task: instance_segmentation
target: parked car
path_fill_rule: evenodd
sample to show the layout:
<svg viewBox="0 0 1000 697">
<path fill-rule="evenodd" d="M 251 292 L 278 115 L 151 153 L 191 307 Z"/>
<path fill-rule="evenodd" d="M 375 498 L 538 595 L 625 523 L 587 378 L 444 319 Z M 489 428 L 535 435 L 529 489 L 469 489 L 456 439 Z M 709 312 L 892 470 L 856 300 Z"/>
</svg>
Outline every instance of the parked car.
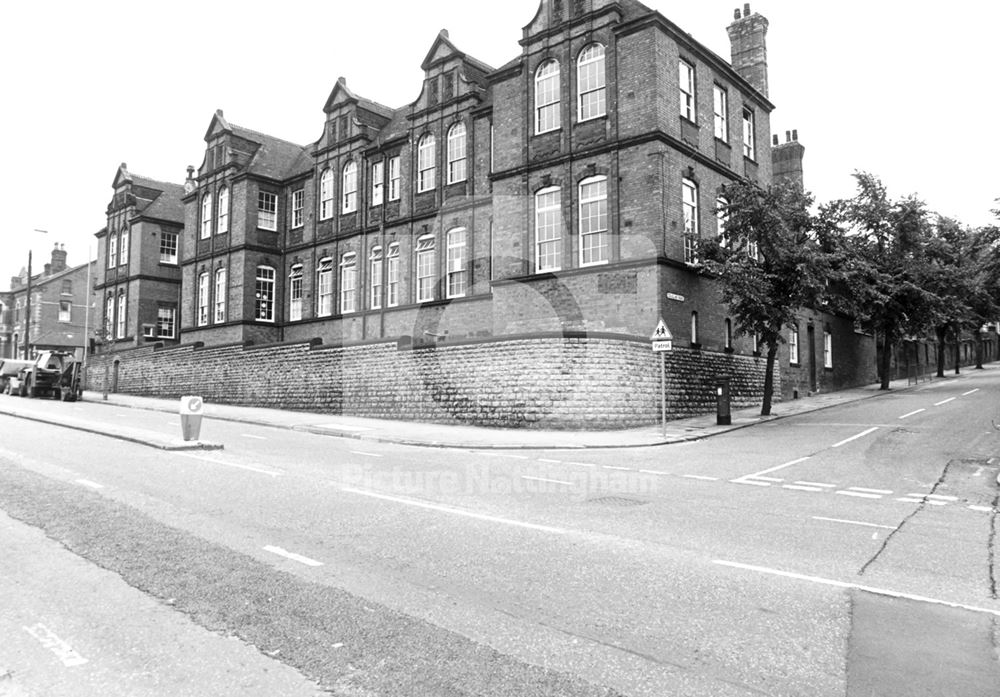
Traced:
<svg viewBox="0 0 1000 697">
<path fill-rule="evenodd" d="M 35 361 L 20 369 L 18 374 L 19 386 L 19 395 L 28 397 L 49 396 L 66 401 L 76 401 L 80 392 L 80 372 L 81 364 L 73 353 L 58 351 L 42 351 Z"/>
<path fill-rule="evenodd" d="M 0 359 L 0 391 L 4 394 L 16 394 L 16 392 L 12 392 L 11 379 L 13 378 L 15 383 L 14 388 L 19 387 L 19 382 L 17 379 L 20 370 L 33 364 L 33 361 L 12 359 Z"/>
</svg>

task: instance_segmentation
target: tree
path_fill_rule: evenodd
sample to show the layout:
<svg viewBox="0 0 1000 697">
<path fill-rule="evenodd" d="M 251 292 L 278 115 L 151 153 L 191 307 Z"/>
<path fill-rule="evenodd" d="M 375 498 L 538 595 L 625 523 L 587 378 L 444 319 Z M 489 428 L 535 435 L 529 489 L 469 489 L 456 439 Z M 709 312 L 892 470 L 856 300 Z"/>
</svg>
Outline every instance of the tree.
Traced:
<svg viewBox="0 0 1000 697">
<path fill-rule="evenodd" d="M 728 185 L 721 192 L 727 203 L 720 212 L 724 225 L 720 238 L 703 242 L 700 248 L 705 268 L 719 278 L 721 297 L 734 315 L 738 332 L 758 337 L 760 344 L 766 347 L 766 370 L 761 416 L 770 416 L 774 387 L 774 367 L 784 328 L 793 326 L 797 309 L 815 303 L 823 291 L 827 271 L 826 256 L 813 230 L 815 221 L 809 211 L 813 198 L 791 182 L 782 181 L 764 189 L 753 183 L 745 182 Z"/>
<path fill-rule="evenodd" d="M 818 222 L 838 245 L 834 269 L 844 291 L 837 296 L 839 307 L 853 316 L 881 342 L 882 350 L 880 367 L 881 389 L 889 389 L 892 348 L 896 341 L 910 334 L 919 334 L 931 326 L 933 314 L 940 301 L 934 293 L 924 288 L 923 283 L 928 276 L 925 244 L 929 236 L 928 216 L 923 203 L 913 196 L 891 201 L 882 182 L 871 174 L 859 172 L 854 174 L 859 191 L 854 198 L 835 201 L 821 208 Z"/>
</svg>

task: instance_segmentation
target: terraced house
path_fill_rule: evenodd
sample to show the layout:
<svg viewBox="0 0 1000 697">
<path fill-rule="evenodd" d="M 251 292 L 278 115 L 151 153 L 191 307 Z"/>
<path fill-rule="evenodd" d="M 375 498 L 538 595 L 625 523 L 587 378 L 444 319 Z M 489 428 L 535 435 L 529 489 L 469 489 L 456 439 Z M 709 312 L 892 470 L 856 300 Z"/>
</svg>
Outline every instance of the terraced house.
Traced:
<svg viewBox="0 0 1000 697">
<path fill-rule="evenodd" d="M 414 102 L 394 109 L 358 95 L 339 77 L 325 102 L 322 135 L 314 144 L 298 145 L 233 124 L 218 110 L 207 127 L 205 159 L 185 184 L 177 328 L 181 343 L 209 346 L 306 343 L 339 348 L 392 346 L 393 356 L 375 370 L 387 372 L 386 383 L 366 384 L 361 402 L 382 389 L 395 395 L 392 407 L 353 402 L 342 394 L 331 408 L 356 413 L 391 413 L 398 405 L 402 351 L 436 347 L 434 362 L 453 356 L 465 368 L 433 369 L 449 378 L 449 396 L 468 388 L 453 372 L 527 371 L 517 380 L 560 395 L 568 386 L 553 383 L 552 366 L 535 358 L 549 349 L 580 400 L 621 401 L 619 424 L 647 420 L 654 400 L 645 372 L 651 360 L 647 338 L 662 316 L 674 334 L 674 388 L 700 399 L 707 379 L 720 372 L 744 377 L 736 398 L 754 399 L 761 367 L 753 340 L 737 335 L 712 282 L 696 270 L 697 239 L 719 233 L 723 185 L 744 178 L 767 185 L 773 175 L 766 47 L 767 20 L 745 6 L 728 26 L 733 62 L 720 58 L 665 17 L 634 0 L 544 0 L 520 39 L 521 55 L 496 69 L 460 50 L 442 30 L 421 63 L 425 77 Z M 822 377 L 827 387 L 862 382 L 854 368 L 863 349 L 847 320 L 815 315 L 829 341 Z M 796 144 L 780 158 L 783 171 L 801 171 L 801 147 Z M 336 369 L 356 382 L 374 378 L 345 365 Z M 565 359 L 567 350 L 581 352 L 582 359 Z M 552 411 L 552 397 L 538 398 Z"/>
</svg>

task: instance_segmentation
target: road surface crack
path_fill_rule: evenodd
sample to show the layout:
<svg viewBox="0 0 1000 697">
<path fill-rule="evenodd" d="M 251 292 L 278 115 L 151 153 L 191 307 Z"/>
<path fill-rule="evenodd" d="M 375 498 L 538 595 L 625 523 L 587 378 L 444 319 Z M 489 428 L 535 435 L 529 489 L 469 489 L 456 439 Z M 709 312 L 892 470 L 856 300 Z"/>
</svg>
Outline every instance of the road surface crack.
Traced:
<svg viewBox="0 0 1000 697">
<path fill-rule="evenodd" d="M 988 554 L 987 559 L 990 590 L 990 595 L 992 599 L 998 599 L 998 581 L 996 573 L 996 545 L 998 529 L 998 521 L 1000 521 L 1000 511 L 997 506 L 1000 506 L 1000 493 L 994 497 L 993 504 L 993 512 L 991 518 L 991 523 L 987 549 Z"/>
</svg>

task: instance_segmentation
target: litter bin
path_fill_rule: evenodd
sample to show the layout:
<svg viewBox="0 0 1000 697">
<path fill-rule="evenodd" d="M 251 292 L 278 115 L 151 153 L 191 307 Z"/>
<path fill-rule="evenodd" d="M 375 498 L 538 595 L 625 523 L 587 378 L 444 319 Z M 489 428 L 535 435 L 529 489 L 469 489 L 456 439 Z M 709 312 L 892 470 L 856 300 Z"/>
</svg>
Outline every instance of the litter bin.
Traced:
<svg viewBox="0 0 1000 697">
<path fill-rule="evenodd" d="M 731 378 L 727 377 L 722 377 L 716 379 L 717 413 L 717 425 L 731 425 L 730 388 Z"/>
<path fill-rule="evenodd" d="M 195 441 L 199 440 L 200 431 L 203 414 L 203 401 L 201 397 L 197 396 L 185 396 L 181 398 L 179 413 L 180 411 L 183 441 Z"/>
</svg>

